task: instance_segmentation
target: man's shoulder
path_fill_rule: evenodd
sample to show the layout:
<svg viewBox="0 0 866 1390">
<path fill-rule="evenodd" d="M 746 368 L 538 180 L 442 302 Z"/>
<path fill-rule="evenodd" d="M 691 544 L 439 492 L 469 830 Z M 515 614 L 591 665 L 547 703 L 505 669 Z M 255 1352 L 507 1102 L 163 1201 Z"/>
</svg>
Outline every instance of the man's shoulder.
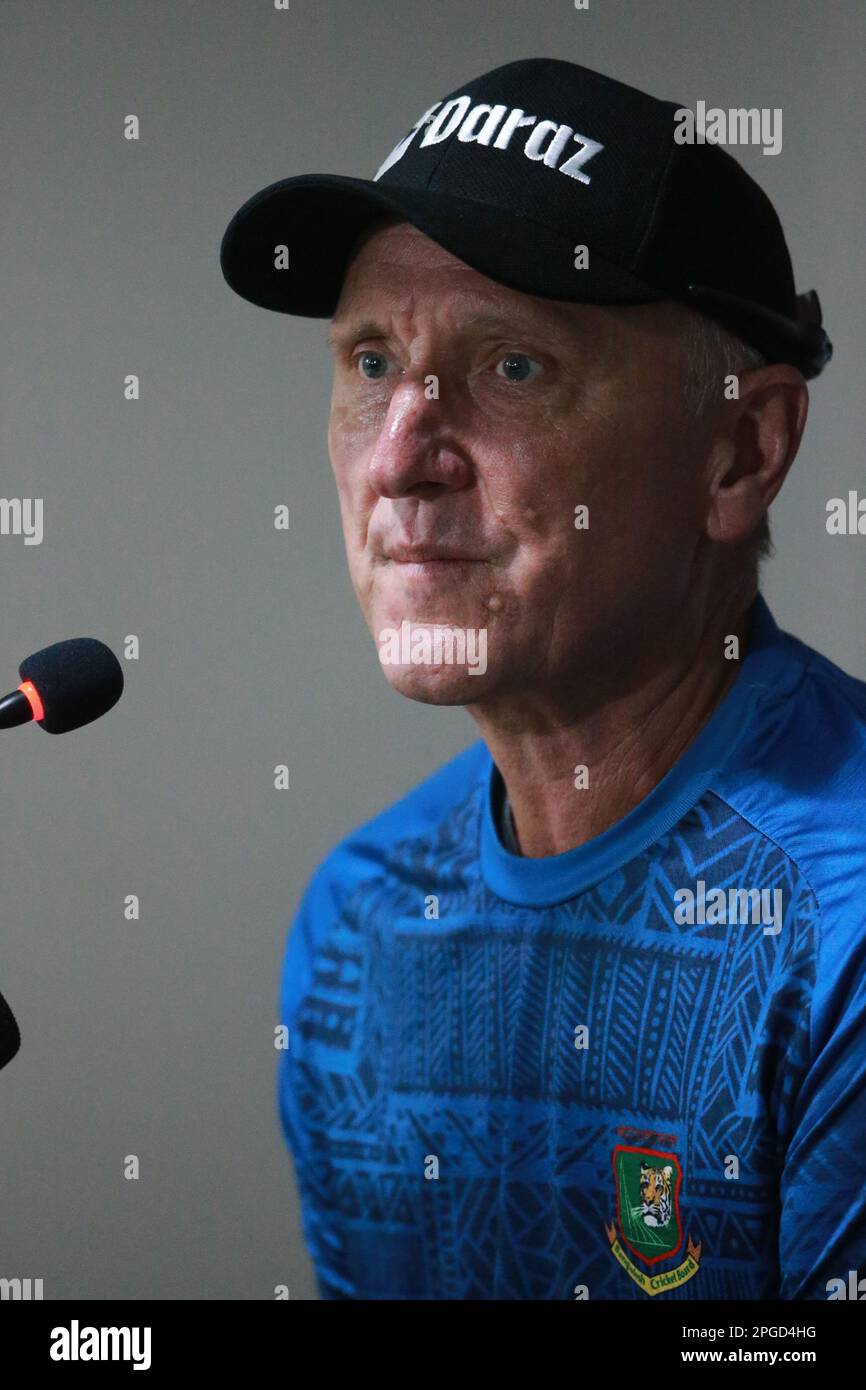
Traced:
<svg viewBox="0 0 866 1390">
<path fill-rule="evenodd" d="M 866 683 L 843 670 L 827 657 L 789 633 L 780 633 L 776 668 L 781 676 L 778 694 L 773 688 L 771 667 L 765 699 L 760 702 L 752 726 L 731 763 L 731 779 L 763 788 L 767 803 L 787 812 L 792 818 L 820 803 L 828 825 L 835 817 L 850 821 L 854 806 L 866 806 Z"/>
<path fill-rule="evenodd" d="M 768 689 L 749 730 L 713 789 L 744 819 L 783 850 L 812 887 L 824 921 L 861 914 L 866 895 L 866 684 L 796 637 L 783 632 L 779 647 L 780 692 Z"/>
<path fill-rule="evenodd" d="M 478 740 L 441 766 L 392 803 L 343 837 L 323 858 L 312 875 L 308 891 L 325 888 L 336 880 L 344 885 L 386 871 L 396 853 L 415 839 L 431 846 L 441 833 L 461 836 L 460 818 L 476 814 L 490 764 L 490 755 L 482 740 Z"/>
<path fill-rule="evenodd" d="M 792 634 L 786 632 L 781 634 L 785 645 L 792 658 L 801 662 L 804 672 L 804 693 L 822 697 L 826 703 L 837 706 L 854 728 L 859 730 L 861 745 L 866 742 L 866 681 L 857 678 L 835 663 L 831 659 Z"/>
<path fill-rule="evenodd" d="M 352 956 L 356 949 L 354 937 L 365 914 L 376 911 L 375 887 L 387 889 L 392 905 L 395 895 L 426 890 L 425 882 L 449 855 L 455 862 L 471 842 L 471 825 L 478 815 L 479 797 L 486 782 L 491 756 L 480 740 L 435 771 L 381 812 L 349 833 L 322 858 L 308 880 L 289 934 L 281 981 L 281 1019 L 289 1020 L 313 979 L 315 955 L 327 938 L 334 945 L 329 970 L 341 955 Z"/>
</svg>

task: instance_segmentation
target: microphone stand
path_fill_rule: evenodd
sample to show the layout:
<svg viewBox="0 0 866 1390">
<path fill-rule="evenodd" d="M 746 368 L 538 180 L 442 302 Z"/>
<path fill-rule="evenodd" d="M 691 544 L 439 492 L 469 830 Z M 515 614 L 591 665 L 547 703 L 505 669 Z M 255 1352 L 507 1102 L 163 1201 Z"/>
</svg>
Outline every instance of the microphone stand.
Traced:
<svg viewBox="0 0 866 1390">
<path fill-rule="evenodd" d="M 7 1064 L 18 1052 L 21 1040 L 17 1023 L 11 1010 L 2 995 L 0 993 L 0 1068 Z"/>
<path fill-rule="evenodd" d="M 34 719 L 34 711 L 32 706 L 23 691 L 17 689 L 0 700 L 0 729 L 19 726 Z"/>
<path fill-rule="evenodd" d="M 19 1050 L 21 1041 L 20 1032 L 15 1018 L 4 997 L 0 993 L 0 1069 L 13 1059 Z M 19 689 L 4 697 L 0 702 L 0 729 L 18 726 L 33 719 L 33 709 L 23 692 Z"/>
</svg>

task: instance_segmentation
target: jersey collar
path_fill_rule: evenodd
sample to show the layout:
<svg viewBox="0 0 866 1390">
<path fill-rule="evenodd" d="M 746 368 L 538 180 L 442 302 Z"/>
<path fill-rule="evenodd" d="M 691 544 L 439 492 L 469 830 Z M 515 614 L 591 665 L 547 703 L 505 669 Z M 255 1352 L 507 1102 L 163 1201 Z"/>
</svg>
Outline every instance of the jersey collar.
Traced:
<svg viewBox="0 0 866 1390">
<path fill-rule="evenodd" d="M 480 860 L 482 876 L 495 894 L 514 904 L 543 907 L 562 902 L 593 886 L 643 852 L 668 831 L 698 802 L 750 730 L 757 708 L 771 695 L 782 696 L 799 681 L 802 663 L 796 659 L 796 646 L 778 627 L 762 595 L 756 595 L 750 643 L 739 676 L 691 744 L 653 790 L 621 820 L 575 849 L 553 856 L 529 858 L 510 853 L 500 838 L 497 815 L 504 789 L 502 778 L 488 751 L 484 779 L 485 783 L 480 830 Z"/>
</svg>

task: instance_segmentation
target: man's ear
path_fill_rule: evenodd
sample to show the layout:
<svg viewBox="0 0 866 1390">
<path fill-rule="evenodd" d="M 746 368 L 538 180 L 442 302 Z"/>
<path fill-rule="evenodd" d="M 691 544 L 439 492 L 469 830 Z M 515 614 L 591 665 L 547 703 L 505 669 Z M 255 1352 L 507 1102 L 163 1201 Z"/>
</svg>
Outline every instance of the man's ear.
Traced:
<svg viewBox="0 0 866 1390">
<path fill-rule="evenodd" d="M 808 412 L 808 389 L 801 371 L 791 364 L 776 364 L 744 372 L 739 378 L 739 399 L 724 403 L 718 436 L 710 458 L 710 494 L 706 533 L 711 540 L 731 544 L 744 540 L 755 530 L 780 489 L 798 450 Z"/>
</svg>

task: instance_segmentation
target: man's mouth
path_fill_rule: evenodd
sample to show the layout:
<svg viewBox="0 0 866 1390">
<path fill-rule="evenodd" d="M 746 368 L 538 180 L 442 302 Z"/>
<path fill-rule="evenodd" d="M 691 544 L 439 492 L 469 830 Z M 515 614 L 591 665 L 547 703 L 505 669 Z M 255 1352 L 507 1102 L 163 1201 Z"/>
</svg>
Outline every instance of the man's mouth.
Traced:
<svg viewBox="0 0 866 1390">
<path fill-rule="evenodd" d="M 394 546 L 385 552 L 386 558 L 396 564 L 413 566 L 424 565 L 471 563 L 477 561 L 478 557 L 467 554 L 456 549 L 427 545 L 425 546 Z"/>
</svg>

